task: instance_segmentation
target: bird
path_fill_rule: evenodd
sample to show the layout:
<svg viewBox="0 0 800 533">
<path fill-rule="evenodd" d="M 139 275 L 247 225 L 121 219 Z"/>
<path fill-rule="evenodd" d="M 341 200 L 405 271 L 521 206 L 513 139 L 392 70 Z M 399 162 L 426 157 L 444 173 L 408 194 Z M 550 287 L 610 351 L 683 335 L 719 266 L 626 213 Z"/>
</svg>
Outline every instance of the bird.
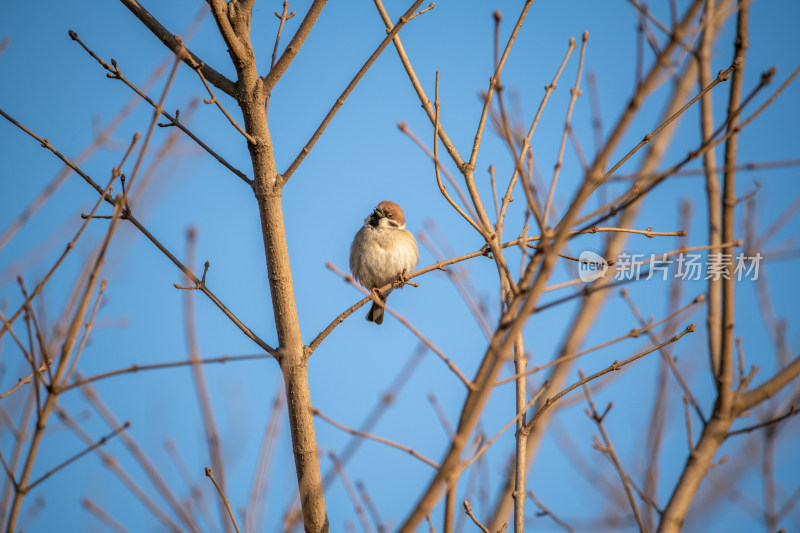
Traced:
<svg viewBox="0 0 800 533">
<path fill-rule="evenodd" d="M 352 276 L 373 293 L 373 303 L 365 319 L 378 325 L 382 324 L 384 315 L 384 307 L 378 304 L 374 299 L 378 298 L 381 302 L 385 302 L 392 288 L 382 294 L 376 290 L 404 277 L 414 269 L 418 262 L 419 254 L 415 237 L 405 227 L 405 216 L 400 206 L 391 201 L 385 200 L 380 202 L 366 218 L 363 226 L 356 234 L 351 245 L 349 262 Z"/>
</svg>

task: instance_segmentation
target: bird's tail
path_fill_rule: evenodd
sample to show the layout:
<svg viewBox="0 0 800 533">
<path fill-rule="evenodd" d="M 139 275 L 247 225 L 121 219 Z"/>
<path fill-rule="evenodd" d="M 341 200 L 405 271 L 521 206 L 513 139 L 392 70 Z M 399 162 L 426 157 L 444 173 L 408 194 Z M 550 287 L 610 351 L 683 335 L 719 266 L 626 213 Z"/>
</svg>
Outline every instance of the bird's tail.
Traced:
<svg viewBox="0 0 800 533">
<path fill-rule="evenodd" d="M 379 305 L 373 301 L 370 309 L 366 317 L 366 321 L 373 322 L 377 325 L 381 325 L 383 321 L 384 315 L 384 307 Z M 379 296 L 380 300 L 383 302 L 387 301 L 385 296 Z"/>
</svg>

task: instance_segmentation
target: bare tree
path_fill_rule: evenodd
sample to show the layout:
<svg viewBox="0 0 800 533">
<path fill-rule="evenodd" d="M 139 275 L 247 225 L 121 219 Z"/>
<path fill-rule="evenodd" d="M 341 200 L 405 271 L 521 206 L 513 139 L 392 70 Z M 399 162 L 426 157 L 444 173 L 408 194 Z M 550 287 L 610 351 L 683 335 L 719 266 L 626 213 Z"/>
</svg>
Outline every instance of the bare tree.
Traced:
<svg viewBox="0 0 800 533">
<path fill-rule="evenodd" d="M 515 5 L 509 31 L 499 10 L 493 13 L 492 69 L 472 119 L 476 127 L 465 137 L 445 94 L 449 68 L 421 73 L 402 43 L 414 25 L 452 23 L 453 10 L 416 0 L 390 14 L 379 0 L 373 18 L 381 34 L 298 152 L 290 152 L 275 116 L 287 107 L 310 105 L 280 89 L 328 13 L 324 0 L 291 11 L 288 0 L 275 13 L 278 30 L 270 51 L 258 43 L 265 32 L 254 0 L 207 0 L 231 64 L 212 64 L 189 39 L 206 13 L 202 9 L 183 36 L 136 0 L 119 1 L 169 52 L 166 81 L 158 97 L 148 96 L 160 71 L 141 86 L 121 63 L 105 57 L 112 42 L 98 46 L 70 28 L 69 38 L 120 87 L 151 108 L 146 130 L 115 149 L 109 141 L 131 109 L 125 107 L 78 157 L 70 157 L 41 125 L 29 127 L 26 108 L 4 99 L 0 111 L 14 135 L 31 137 L 65 168 L 5 229 L 0 248 L 30 229 L 38 211 L 71 174 L 81 178 L 97 194 L 61 253 L 54 252 L 43 277 L 31 279 L 24 253 L 0 265 L 19 274 L 17 287 L 7 283 L 0 335 L 5 347 L 0 451 L 5 475 L 1 517 L 7 531 L 18 531 L 44 510 L 30 492 L 88 454 L 96 454 L 161 526 L 171 531 L 263 530 L 282 415 L 287 417 L 295 475 L 279 529 L 324 532 L 342 527 L 330 519 L 326 496 L 338 478 L 356 528 L 381 531 L 460 530 L 469 521 L 481 531 L 526 531 L 546 520 L 567 531 L 609 528 L 669 532 L 708 519 L 714 508 L 736 500 L 771 531 L 796 518 L 800 487 L 778 487 L 780 470 L 798 472 L 797 458 L 778 450 L 797 410 L 800 357 L 793 354 L 786 323 L 777 315 L 771 293 L 798 285 L 793 279 L 766 280 L 766 262 L 797 258 L 796 250 L 768 248 L 769 242 L 791 222 L 800 205 L 796 200 L 758 231 L 757 188 L 749 193 L 737 176 L 753 170 L 797 166 L 797 159 L 742 161 L 745 134 L 780 100 L 800 72 L 777 73 L 772 65 L 748 64 L 753 7 L 748 0 L 688 0 L 651 9 L 636 0 L 614 8 L 636 20 L 633 87 L 616 120 L 605 126 L 601 117 L 611 115 L 593 71 L 589 31 L 542 52 L 553 66 L 534 114 L 522 112 L 519 93 L 505 85 L 507 67 L 525 60 L 517 51 L 537 8 L 532 0 Z M 385 309 L 419 344 L 362 422 L 338 419 L 324 402 L 312 401 L 313 367 L 351 316 L 367 303 L 385 304 L 330 261 L 328 268 L 366 295 L 309 334 L 295 288 L 304 283 L 290 264 L 290 249 L 326 239 L 325 227 L 361 219 L 337 210 L 337 198 L 312 206 L 301 198 L 310 178 L 300 171 L 353 92 L 388 47 L 394 49 L 393 73 L 406 78 L 423 112 L 410 105 L 401 115 L 420 114 L 411 125 L 400 122 L 401 140 L 425 163 L 430 193 L 415 194 L 450 210 L 460 229 L 442 231 L 431 221 L 418 238 L 433 260 L 378 291 L 414 286 L 403 298 L 420 297 L 443 316 L 461 300 L 460 318 L 422 327 L 423 317 Z M 150 226 L 145 211 L 155 203 L 144 195 L 161 163 L 187 146 L 252 190 L 261 231 L 271 320 L 235 313 L 223 290 L 212 289 L 215 272 L 208 260 L 197 270 L 198 234 L 190 227 L 183 254 L 170 245 L 180 233 Z M 109 286 L 107 262 L 122 245 L 122 228 L 133 230 L 185 278 L 169 290 L 181 292 L 187 357 L 84 374 L 80 356 L 89 349 Z M 129 429 L 141 423 L 164 429 L 159 419 L 119 421 L 97 388 L 117 376 L 136 373 L 144 380 L 177 366 L 190 368 L 206 447 L 203 465 L 187 459 L 187 435 L 165 446 L 186 487 L 173 487 L 153 450 L 140 445 Z M 247 487 L 230 470 L 234 457 L 217 413 L 224 402 L 214 385 L 213 363 L 274 360 L 283 382 L 257 410 L 266 423 Z M 436 449 L 417 445 L 413 427 L 398 440 L 381 435 L 379 423 L 425 357 L 437 358 L 436 380 L 456 383 L 427 396 L 444 434 Z M 575 470 L 603 495 L 592 516 L 582 515 L 581 494 L 570 504 L 552 498 L 546 488 L 559 483 L 530 470 L 549 434 Z M 390 499 L 397 490 L 390 463 L 372 479 L 352 481 L 348 468 L 365 442 L 374 442 L 429 470 L 402 480 L 403 517 L 389 518 L 370 487 Z M 190 124 L 197 99 L 171 114 L 167 102 L 184 73 L 196 78 L 194 86 L 250 157 L 247 169 L 205 139 L 208 133 Z M 204 358 L 198 308 L 207 304 L 228 321 L 259 353 Z M 588 465 L 572 435 L 558 426 L 585 399 L 596 463 Z M 352 338 L 343 349 L 381 356 L 403 332 L 367 340 L 372 332 Z M 90 493 L 81 505 L 111 529 L 125 530 L 125 521 Z M 464 331 L 462 320 L 473 320 L 482 343 L 465 358 L 450 351 Z M 762 503 L 743 495 L 754 447 L 759 447 Z M 54 416 L 84 444 L 72 454 L 50 442 Z M 86 162 L 101 147 L 120 153 L 106 182 Z M 703 201 L 676 201 L 671 186 L 697 174 Z M 293 244 L 291 222 L 302 214 L 314 220 L 316 233 Z M 703 260 L 700 293 L 686 294 L 688 259 Z M 769 338 L 751 343 L 752 330 L 738 324 L 761 315 Z M 329 430 L 351 435 L 341 451 L 315 427 L 315 416 Z M 745 281 L 755 288 L 758 314 L 737 304 Z M 79 389 L 93 414 L 85 421 L 66 398 Z M 427 289 L 436 272 L 443 272 L 458 296 Z M 619 432 L 621 422 L 638 419 L 645 401 L 653 403 L 644 425 Z M 635 374 L 643 386 L 634 392 L 621 382 L 649 361 L 651 371 Z M 338 374 L 321 376 L 343 385 L 354 377 L 342 364 Z M 104 449 L 110 441 L 134 460 L 122 463 Z M 406 184 L 393 173 L 380 192 L 400 190 Z M 668 304 L 663 319 L 652 318 L 654 297 Z M 67 297 L 62 305 L 48 293 L 55 284 Z M 347 167 L 331 177 L 349 188 Z M 453 252 L 452 240 L 471 245 L 468 253 Z M 633 237 L 654 245 L 638 255 Z M 659 470 L 666 457 L 676 466 L 674 474 Z M 554 163 L 549 177 L 539 171 L 542 160 Z M 408 403 L 401 417 L 414 418 L 418 408 Z M 465 266 L 481 262 L 479 274 L 471 276 Z M 754 362 L 771 369 L 760 380 Z M 543 140 L 542 123 L 558 132 Z M 734 27 L 732 46 L 719 39 Z M 334 290 L 318 284 L 315 299 Z M 594 154 L 580 141 L 592 134 Z M 621 286 L 622 299 L 613 304 L 608 299 Z M 139 479 L 126 471 L 131 464 L 142 470 Z M 77 248 L 96 236 L 92 251 Z M 97 418 L 111 429 L 97 434 Z M 675 351 L 703 355 L 677 359 Z M 644 339 L 634 350 L 618 347 Z M 584 356 L 603 349 L 604 359 Z M 497 393 L 514 382 L 514 393 Z M 66 265 L 78 265 L 70 280 Z"/>
</svg>

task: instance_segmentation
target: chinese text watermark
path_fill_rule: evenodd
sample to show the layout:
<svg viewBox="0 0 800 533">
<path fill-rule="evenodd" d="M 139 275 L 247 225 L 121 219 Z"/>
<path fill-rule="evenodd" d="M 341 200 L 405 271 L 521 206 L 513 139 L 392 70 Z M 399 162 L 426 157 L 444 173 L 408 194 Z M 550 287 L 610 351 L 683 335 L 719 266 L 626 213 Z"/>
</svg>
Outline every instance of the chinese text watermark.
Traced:
<svg viewBox="0 0 800 533">
<path fill-rule="evenodd" d="M 615 280 L 649 280 L 654 278 L 664 280 L 671 278 L 677 278 L 688 281 L 695 280 L 710 280 L 733 279 L 737 281 L 750 280 L 754 281 L 758 279 L 760 266 L 763 256 L 759 253 L 752 255 L 740 254 L 710 253 L 706 255 L 700 253 L 656 254 L 636 254 L 620 253 L 612 266 L 601 256 L 591 251 L 583 251 L 579 257 L 579 276 L 582 281 L 589 282 L 604 277 L 609 268 L 613 267 L 613 275 Z"/>
</svg>

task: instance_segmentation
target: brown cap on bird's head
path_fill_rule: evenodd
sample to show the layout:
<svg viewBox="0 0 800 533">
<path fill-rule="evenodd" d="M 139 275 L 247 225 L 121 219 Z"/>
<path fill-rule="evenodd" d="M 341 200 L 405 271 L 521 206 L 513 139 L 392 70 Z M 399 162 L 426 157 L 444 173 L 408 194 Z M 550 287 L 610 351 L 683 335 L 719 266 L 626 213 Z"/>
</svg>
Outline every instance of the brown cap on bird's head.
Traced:
<svg viewBox="0 0 800 533">
<path fill-rule="evenodd" d="M 404 214 L 400 206 L 391 201 L 385 200 L 379 203 L 375 210 L 377 212 L 396 221 L 401 228 L 405 228 L 405 221 Z"/>
</svg>

